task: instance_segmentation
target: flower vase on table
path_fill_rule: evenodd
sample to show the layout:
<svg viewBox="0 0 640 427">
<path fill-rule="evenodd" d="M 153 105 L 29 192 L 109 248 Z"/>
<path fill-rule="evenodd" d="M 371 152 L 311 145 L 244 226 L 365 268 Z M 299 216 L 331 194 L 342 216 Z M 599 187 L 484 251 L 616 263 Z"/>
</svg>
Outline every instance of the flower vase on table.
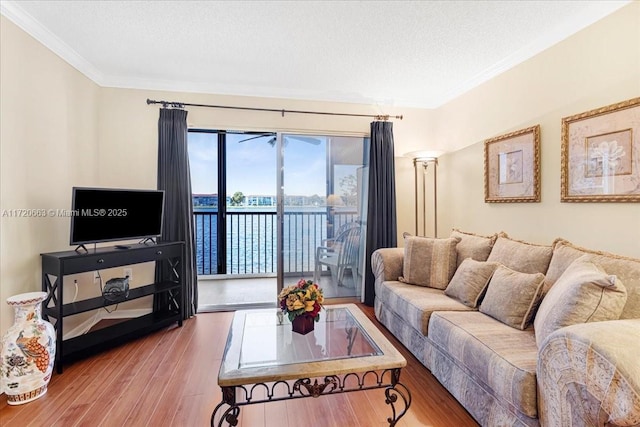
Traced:
<svg viewBox="0 0 640 427">
<path fill-rule="evenodd" d="M 13 307 L 15 312 L 14 324 L 10 327 L 2 339 L 0 353 L 0 387 L 7 396 L 7 404 L 12 405 L 17 405 L 29 402 L 38 398 L 45 394 L 53 369 L 56 347 L 56 333 L 51 323 L 41 319 L 41 305 L 47 296 L 47 292 L 32 292 L 13 296 L 7 299 L 7 304 Z"/>
<path fill-rule="evenodd" d="M 313 317 L 305 315 L 301 315 L 294 318 L 292 322 L 292 329 L 293 331 L 304 335 L 314 330 L 315 319 Z"/>
<path fill-rule="evenodd" d="M 284 288 L 279 295 L 279 306 L 283 314 L 286 314 L 291 322 L 293 331 L 302 334 L 306 334 L 314 330 L 314 323 L 319 321 L 320 313 L 324 299 L 322 290 L 313 281 L 301 279 L 297 284 Z"/>
</svg>

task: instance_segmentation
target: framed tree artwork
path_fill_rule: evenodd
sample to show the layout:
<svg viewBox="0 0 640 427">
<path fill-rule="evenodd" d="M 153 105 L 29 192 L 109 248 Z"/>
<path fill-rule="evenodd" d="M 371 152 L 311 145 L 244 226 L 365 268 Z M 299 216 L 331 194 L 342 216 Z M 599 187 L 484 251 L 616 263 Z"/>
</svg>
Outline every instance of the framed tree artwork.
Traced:
<svg viewBox="0 0 640 427">
<path fill-rule="evenodd" d="M 640 98 L 634 98 L 629 100 L 564 118 L 562 119 L 561 202 L 640 202 Z"/>
<path fill-rule="evenodd" d="M 530 127 L 486 140 L 484 148 L 485 202 L 490 203 L 519 202 L 540 202 L 540 125 Z"/>
</svg>

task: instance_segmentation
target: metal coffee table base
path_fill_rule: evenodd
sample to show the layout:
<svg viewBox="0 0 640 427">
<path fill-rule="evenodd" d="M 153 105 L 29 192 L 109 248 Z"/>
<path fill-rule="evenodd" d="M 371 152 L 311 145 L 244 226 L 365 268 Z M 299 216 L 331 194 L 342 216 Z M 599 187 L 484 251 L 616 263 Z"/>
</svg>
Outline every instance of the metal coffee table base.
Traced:
<svg viewBox="0 0 640 427">
<path fill-rule="evenodd" d="M 287 400 L 356 391 L 385 388 L 385 403 L 390 405 L 392 410 L 392 416 L 387 418 L 390 427 L 394 426 L 405 414 L 411 405 L 411 394 L 407 387 L 399 382 L 401 367 L 382 371 L 369 371 L 362 373 L 353 373 L 325 376 L 323 383 L 319 383 L 317 379 L 303 378 L 296 380 L 292 383 L 287 381 L 277 381 L 271 384 L 263 383 L 222 387 L 222 400 L 214 409 L 211 419 L 211 427 L 222 427 L 224 422 L 231 426 L 237 426 L 240 412 L 240 407 L 245 405 Z M 258 399 L 254 398 L 254 392 L 264 391 L 268 397 Z M 216 414 L 222 410 L 218 423 L 216 425 Z M 368 380 L 369 384 L 365 384 Z"/>
</svg>

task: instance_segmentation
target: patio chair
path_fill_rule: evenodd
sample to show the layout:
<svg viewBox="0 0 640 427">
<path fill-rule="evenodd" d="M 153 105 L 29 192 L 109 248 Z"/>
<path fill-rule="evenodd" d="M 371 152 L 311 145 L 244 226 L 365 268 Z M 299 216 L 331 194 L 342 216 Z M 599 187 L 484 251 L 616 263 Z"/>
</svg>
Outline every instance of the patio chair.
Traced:
<svg viewBox="0 0 640 427">
<path fill-rule="evenodd" d="M 350 269 L 352 276 L 355 280 L 358 271 L 360 239 L 361 227 L 355 222 L 349 226 L 344 228 L 332 240 L 330 246 L 320 246 L 316 248 L 314 280 L 317 284 L 319 281 L 323 265 L 327 266 L 332 276 L 333 281 L 339 286 L 343 285 L 344 274 L 346 269 Z"/>
</svg>

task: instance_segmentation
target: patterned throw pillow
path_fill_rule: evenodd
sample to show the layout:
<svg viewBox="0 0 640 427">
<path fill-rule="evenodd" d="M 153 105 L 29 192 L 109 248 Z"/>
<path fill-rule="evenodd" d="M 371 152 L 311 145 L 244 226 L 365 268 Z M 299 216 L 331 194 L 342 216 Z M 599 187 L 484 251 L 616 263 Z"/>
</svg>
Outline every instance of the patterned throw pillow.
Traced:
<svg viewBox="0 0 640 427">
<path fill-rule="evenodd" d="M 466 258 L 459 266 L 449 284 L 445 290 L 445 294 L 472 308 L 476 308 L 487 287 L 492 276 L 499 264 L 474 260 L 470 258 Z"/>
<path fill-rule="evenodd" d="M 577 246 L 563 239 L 557 239 L 549 267 L 546 274 L 545 293 L 553 285 L 570 265 L 574 261 L 584 255 L 589 255 L 588 260 L 603 268 L 609 275 L 616 275 L 619 280 L 623 283 L 627 293 L 627 302 L 620 317 L 622 319 L 640 318 L 640 259 L 621 256 L 606 252 L 598 251 Z"/>
<path fill-rule="evenodd" d="M 541 272 L 532 274 L 519 272 L 500 265 L 495 271 L 490 281 L 484 298 L 479 308 L 480 312 L 488 315 L 516 329 L 525 330 L 530 323 L 541 298 L 544 281 L 544 276 Z"/>
<path fill-rule="evenodd" d="M 618 319 L 623 311 L 627 298 L 627 291 L 619 279 L 614 275 L 609 275 L 599 266 L 589 261 L 589 255 L 584 255 L 573 262 L 558 279 L 548 292 L 541 304 L 535 319 L 534 324 L 537 346 L 541 347 L 542 343 L 551 333 L 560 328 L 574 324 Z"/>
<path fill-rule="evenodd" d="M 471 258 L 477 261 L 486 261 L 497 238 L 497 234 L 490 236 L 485 236 L 462 231 L 457 229 L 453 229 L 450 237 L 457 237 L 461 239 L 456 248 L 457 252 L 457 265 L 460 266 L 465 259 Z"/>
<path fill-rule="evenodd" d="M 442 239 L 411 236 L 405 236 L 404 247 L 403 270 L 403 275 L 397 279 L 405 283 L 441 289 L 445 289 L 456 270 L 456 263 L 457 257 L 456 246 L 460 240 L 459 238 L 452 238 Z"/>
<path fill-rule="evenodd" d="M 547 246 L 534 244 L 509 238 L 504 234 L 498 235 L 498 237 L 487 260 L 491 262 L 498 262 L 513 270 L 525 273 L 539 273 L 546 274 L 553 252 L 553 246 Z"/>
</svg>

